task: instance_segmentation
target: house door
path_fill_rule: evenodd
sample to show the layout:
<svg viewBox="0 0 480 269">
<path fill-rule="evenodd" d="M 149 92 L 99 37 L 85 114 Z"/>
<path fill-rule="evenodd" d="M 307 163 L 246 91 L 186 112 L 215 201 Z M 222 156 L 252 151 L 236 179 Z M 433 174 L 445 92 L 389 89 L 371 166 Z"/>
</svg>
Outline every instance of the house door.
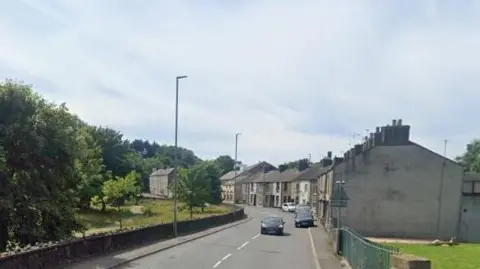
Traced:
<svg viewBox="0 0 480 269">
<path fill-rule="evenodd" d="M 256 206 L 256 197 L 257 199 L 256 194 L 254 194 L 253 199 L 253 205 Z"/>
</svg>

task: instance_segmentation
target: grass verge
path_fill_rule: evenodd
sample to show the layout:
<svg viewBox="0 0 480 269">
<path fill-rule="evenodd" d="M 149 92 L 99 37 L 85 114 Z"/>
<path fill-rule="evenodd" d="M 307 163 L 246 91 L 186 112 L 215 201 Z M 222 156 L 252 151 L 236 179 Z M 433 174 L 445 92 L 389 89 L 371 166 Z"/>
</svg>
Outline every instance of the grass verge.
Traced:
<svg viewBox="0 0 480 269">
<path fill-rule="evenodd" d="M 150 200 L 146 199 L 141 201 L 138 205 L 126 205 L 121 208 L 120 212 L 114 208 L 108 208 L 103 212 L 97 209 L 86 210 L 78 211 L 76 215 L 78 221 L 87 228 L 86 235 L 120 229 L 120 224 L 119 220 L 122 219 L 122 223 L 123 227 L 127 228 L 165 223 L 169 223 L 173 221 L 173 202 L 169 200 Z M 194 208 L 192 219 L 204 218 L 208 216 L 223 214 L 233 209 L 231 207 L 223 205 L 211 205 L 202 212 L 201 208 Z M 178 203 L 179 211 L 177 217 L 179 221 L 191 219 L 189 210 L 182 203 Z M 83 236 L 80 232 L 77 236 Z"/>
<path fill-rule="evenodd" d="M 480 253 L 480 244 L 459 244 L 459 245 L 450 247 L 446 246 L 430 246 L 422 244 L 400 244 L 395 243 L 387 245 L 398 247 L 402 253 L 407 253 L 430 259 L 432 262 L 432 269 L 476 269 L 480 268 L 480 260 L 477 255 Z"/>
</svg>

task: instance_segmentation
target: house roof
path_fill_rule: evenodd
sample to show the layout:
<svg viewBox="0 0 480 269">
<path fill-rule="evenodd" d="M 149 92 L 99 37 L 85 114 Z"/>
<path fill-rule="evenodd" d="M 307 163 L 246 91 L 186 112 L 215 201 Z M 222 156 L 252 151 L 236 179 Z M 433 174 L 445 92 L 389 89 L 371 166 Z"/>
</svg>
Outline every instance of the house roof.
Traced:
<svg viewBox="0 0 480 269">
<path fill-rule="evenodd" d="M 264 174 L 263 172 L 259 172 L 257 173 L 246 173 L 242 174 L 237 177 L 236 178 L 237 183 L 244 183 L 257 182 L 263 178 Z"/>
<path fill-rule="evenodd" d="M 288 169 L 290 170 L 286 170 L 281 173 L 279 181 L 282 182 L 288 182 L 292 181 L 296 178 L 302 173 L 297 170 L 298 169 Z"/>
<path fill-rule="evenodd" d="M 175 169 L 176 168 L 168 168 L 164 169 L 158 169 L 151 173 L 150 176 L 163 176 L 171 174 Z"/>
<path fill-rule="evenodd" d="M 300 173 L 297 177 L 293 179 L 293 181 L 310 180 L 316 179 L 319 176 L 327 171 L 331 168 L 331 165 L 325 167 L 322 163 L 318 162 L 313 164 L 307 169 L 301 172 Z"/>
<path fill-rule="evenodd" d="M 233 170 L 228 172 L 219 178 L 221 179 L 219 180 L 223 181 L 230 180 L 234 178 L 235 176 L 239 174 L 238 171 Z"/>
<path fill-rule="evenodd" d="M 281 173 L 277 170 L 273 170 L 263 174 L 265 175 L 261 177 L 257 180 L 253 182 L 278 182 L 280 178 Z"/>
<path fill-rule="evenodd" d="M 256 164 L 248 166 L 240 173 L 235 177 L 235 181 L 238 183 L 244 183 L 251 182 L 254 180 L 259 180 L 255 177 L 261 176 L 260 175 L 264 174 L 264 172 L 255 172 L 257 173 L 252 172 L 252 170 L 262 165 L 270 166 L 275 167 L 267 162 L 263 161 Z"/>
</svg>

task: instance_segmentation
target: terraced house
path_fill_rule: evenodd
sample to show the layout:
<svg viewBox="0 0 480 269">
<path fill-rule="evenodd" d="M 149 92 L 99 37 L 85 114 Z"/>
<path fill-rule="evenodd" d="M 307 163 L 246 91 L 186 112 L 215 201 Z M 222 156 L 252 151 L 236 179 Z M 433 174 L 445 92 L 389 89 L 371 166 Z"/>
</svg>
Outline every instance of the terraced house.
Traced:
<svg viewBox="0 0 480 269">
<path fill-rule="evenodd" d="M 335 227 L 340 219 L 340 225 L 345 225 L 366 236 L 381 237 L 420 238 L 430 239 L 435 238 L 448 240 L 453 236 L 462 241 L 480 241 L 480 232 L 472 228 L 480 226 L 480 206 L 476 202 L 476 191 L 480 192 L 480 183 L 477 191 L 475 187 L 476 177 L 464 174 L 461 165 L 410 140 L 410 126 L 402 124 L 402 120 L 393 120 L 391 124 L 378 128 L 361 144 L 356 145 L 345 153 L 342 158 L 334 158 L 333 165 L 321 174 L 318 183 L 320 207 L 318 216 L 327 227 Z M 346 195 L 349 200 L 345 208 L 330 207 L 332 195 L 337 193 Z"/>
<path fill-rule="evenodd" d="M 250 191 L 249 184 L 248 186 L 244 184 L 245 180 L 248 180 L 252 177 L 268 172 L 268 171 L 277 169 L 276 167 L 264 161 L 263 161 L 256 164 L 246 167 L 241 171 L 238 171 L 235 176 L 235 171 L 230 171 L 225 174 L 220 178 L 222 186 L 222 193 L 223 197 L 231 198 L 225 202 L 233 202 L 233 192 L 235 192 L 235 196 L 236 202 L 247 202 L 250 198 L 249 194 L 254 194 L 256 190 Z M 233 190 L 234 186 L 236 186 L 236 190 Z M 256 200 L 256 196 L 254 196 Z"/>
</svg>

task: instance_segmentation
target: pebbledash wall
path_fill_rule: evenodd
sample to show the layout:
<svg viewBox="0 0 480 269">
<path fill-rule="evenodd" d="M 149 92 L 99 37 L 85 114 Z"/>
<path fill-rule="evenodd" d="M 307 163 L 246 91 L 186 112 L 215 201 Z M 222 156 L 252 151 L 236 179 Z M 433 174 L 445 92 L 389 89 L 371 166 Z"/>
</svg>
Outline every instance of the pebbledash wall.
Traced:
<svg viewBox="0 0 480 269">
<path fill-rule="evenodd" d="M 0 269 L 51 269 L 56 268 L 82 260 L 107 254 L 116 251 L 126 249 L 172 238 L 173 232 L 173 227 L 171 223 L 163 224 L 132 230 L 119 232 L 106 235 L 99 235 L 63 242 L 53 245 L 47 247 L 29 250 L 4 256 L 0 256 Z M 233 213 L 209 217 L 201 219 L 178 222 L 178 234 L 184 235 L 202 231 L 214 227 L 230 223 L 235 220 L 239 220 L 245 218 L 244 209 L 242 208 Z"/>
</svg>

